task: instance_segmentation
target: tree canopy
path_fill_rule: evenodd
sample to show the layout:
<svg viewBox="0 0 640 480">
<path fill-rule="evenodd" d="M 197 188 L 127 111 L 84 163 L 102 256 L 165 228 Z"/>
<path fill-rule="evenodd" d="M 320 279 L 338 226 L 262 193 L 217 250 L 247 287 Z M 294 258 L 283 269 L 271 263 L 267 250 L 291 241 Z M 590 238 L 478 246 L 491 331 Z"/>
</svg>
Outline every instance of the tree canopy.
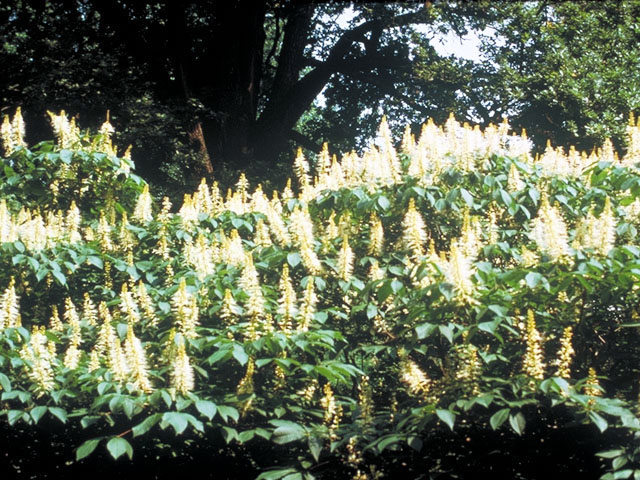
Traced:
<svg viewBox="0 0 640 480">
<path fill-rule="evenodd" d="M 550 137 L 555 143 L 589 149 L 611 135 L 620 147 L 628 114 L 639 107 L 638 2 L 459 2 L 394 3 L 214 0 L 133 2 L 120 0 L 4 1 L 0 2 L 0 63 L 4 64 L 0 106 L 8 112 L 21 105 L 38 141 L 47 134 L 45 111 L 63 109 L 82 118 L 84 125 L 98 124 L 109 109 L 123 146 L 132 142 L 139 172 L 153 180 L 175 180 L 186 175 L 195 179 L 225 165 L 234 169 L 273 166 L 280 156 L 289 157 L 297 144 L 315 153 L 328 140 L 337 152 L 362 147 L 373 134 L 384 111 L 400 123 L 411 122 L 416 132 L 429 117 L 441 123 L 451 113 L 484 126 L 508 114 L 516 128 L 525 128 L 539 143 Z M 437 44 L 448 31 L 462 35 L 471 30 L 480 33 L 484 58 L 474 62 L 438 53 Z"/>
</svg>

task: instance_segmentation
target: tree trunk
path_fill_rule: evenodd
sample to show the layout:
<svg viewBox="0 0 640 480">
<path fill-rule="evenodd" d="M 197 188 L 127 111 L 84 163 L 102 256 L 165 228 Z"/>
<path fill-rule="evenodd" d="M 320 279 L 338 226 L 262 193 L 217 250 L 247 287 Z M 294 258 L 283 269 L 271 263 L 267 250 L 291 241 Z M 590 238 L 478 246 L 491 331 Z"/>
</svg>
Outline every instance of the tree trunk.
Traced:
<svg viewBox="0 0 640 480">
<path fill-rule="evenodd" d="M 215 23 L 212 27 L 209 55 L 198 66 L 193 83 L 197 85 L 197 96 L 212 114 L 202 125 L 204 135 L 214 164 L 220 159 L 241 167 L 248 165 L 255 158 L 251 139 L 253 134 L 262 77 L 262 60 L 265 36 L 263 27 L 266 11 L 265 3 L 246 0 L 233 1 L 216 2 L 214 14 Z M 213 66 L 213 74 L 203 74 Z"/>
</svg>

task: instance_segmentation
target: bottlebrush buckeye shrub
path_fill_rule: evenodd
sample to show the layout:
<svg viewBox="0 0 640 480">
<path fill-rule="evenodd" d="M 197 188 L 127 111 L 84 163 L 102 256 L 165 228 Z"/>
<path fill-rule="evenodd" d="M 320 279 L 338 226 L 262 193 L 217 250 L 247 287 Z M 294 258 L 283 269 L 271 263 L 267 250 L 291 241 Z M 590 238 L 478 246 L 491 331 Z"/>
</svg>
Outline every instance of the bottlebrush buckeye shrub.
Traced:
<svg viewBox="0 0 640 480">
<path fill-rule="evenodd" d="M 127 154 L 119 157 L 111 142 L 112 127 L 107 121 L 96 136 L 81 132 L 65 115 L 50 114 L 57 141 L 29 147 L 23 142 L 24 128 L 19 111 L 1 127 L 4 150 L 0 187 L 0 412 L 10 426 L 33 425 L 51 417 L 80 433 L 75 457 L 78 461 L 105 447 L 114 458 L 133 455 L 136 444 L 152 442 L 161 430 L 202 435 L 218 431 L 228 443 L 268 442 L 292 447 L 276 469 L 263 471 L 261 479 L 322 477 L 322 463 L 342 461 L 355 478 L 381 478 L 385 467 L 375 457 L 408 445 L 415 450 L 444 428 L 464 432 L 470 429 L 511 430 L 521 436 L 544 415 L 563 412 L 546 426 L 559 430 L 578 423 L 593 424 L 593 433 L 613 429 L 628 432 L 628 440 L 600 454 L 613 462 L 609 479 L 640 475 L 634 437 L 640 430 L 636 415 L 640 344 L 638 333 L 640 248 L 637 244 L 640 215 L 640 126 L 629 125 L 629 151 L 620 160 L 608 143 L 590 155 L 547 147 L 545 153 L 532 159 L 527 137 L 510 135 L 507 123 L 483 131 L 449 120 L 442 128 L 427 122 L 417 140 L 407 128 L 397 151 L 385 119 L 377 142 L 362 156 L 351 153 L 338 160 L 325 146 L 312 167 L 299 151 L 294 163 L 295 179 L 284 191 L 268 194 L 241 176 L 234 191 L 221 192 L 217 184 L 203 183 L 179 205 L 154 199 L 144 181 L 131 172 L 133 165 Z"/>
</svg>

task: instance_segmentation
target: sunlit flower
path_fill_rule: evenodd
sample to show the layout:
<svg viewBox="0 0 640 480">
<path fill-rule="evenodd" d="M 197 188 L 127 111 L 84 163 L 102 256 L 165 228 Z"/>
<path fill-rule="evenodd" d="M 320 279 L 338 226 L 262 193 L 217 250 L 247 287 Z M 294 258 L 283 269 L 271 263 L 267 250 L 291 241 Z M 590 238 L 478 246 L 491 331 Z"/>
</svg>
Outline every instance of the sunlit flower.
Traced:
<svg viewBox="0 0 640 480">
<path fill-rule="evenodd" d="M 524 182 L 521 180 L 519 171 L 515 163 L 512 163 L 510 167 L 508 176 L 507 185 L 507 190 L 512 193 L 520 191 L 524 188 Z"/>
<path fill-rule="evenodd" d="M 20 352 L 21 358 L 27 362 L 27 374 L 31 381 L 35 383 L 39 396 L 54 389 L 55 385 L 52 364 L 55 358 L 48 348 L 45 328 L 34 326 L 31 335 L 29 342 L 24 345 Z"/>
<path fill-rule="evenodd" d="M 547 197 L 543 196 L 537 217 L 532 221 L 531 234 L 537 245 L 539 250 L 557 261 L 566 258 L 569 253 L 567 229 L 566 225 L 558 209 L 549 205 Z"/>
<path fill-rule="evenodd" d="M 258 274 L 255 268 L 251 254 L 246 254 L 244 266 L 239 282 L 240 285 L 247 294 L 249 296 L 245 306 L 245 312 L 250 317 L 255 317 L 259 318 L 264 316 L 265 312 L 265 302 L 261 288 Z"/>
<path fill-rule="evenodd" d="M 199 322 L 199 310 L 197 305 L 195 296 L 188 292 L 185 280 L 183 276 L 180 280 L 179 287 L 172 297 L 171 304 L 174 317 L 179 328 L 179 332 L 187 338 L 196 338 L 196 328 Z"/>
<path fill-rule="evenodd" d="M 347 281 L 351 279 L 353 272 L 354 261 L 355 257 L 352 248 L 350 247 L 348 237 L 345 235 L 343 238 L 342 246 L 339 253 L 337 261 L 337 265 L 338 275 L 342 280 Z"/>
<path fill-rule="evenodd" d="M 135 299 L 132 292 L 130 292 L 126 283 L 123 283 L 121 288 L 120 299 L 120 303 L 119 307 L 125 320 L 130 324 L 137 324 L 140 320 L 140 315 L 139 308 Z"/>
<path fill-rule="evenodd" d="M 136 204 L 134 208 L 132 219 L 141 223 L 145 223 L 149 222 L 153 220 L 152 203 L 152 199 L 149 190 L 149 186 L 150 185 L 146 184 L 143 186 L 143 190 L 138 197 Z"/>
<path fill-rule="evenodd" d="M 231 232 L 230 237 L 222 236 L 221 240 L 220 255 L 222 261 L 230 265 L 241 266 L 244 264 L 246 258 L 246 254 L 241 237 L 235 228 Z"/>
<path fill-rule="evenodd" d="M 70 243 L 77 243 L 82 241 L 82 237 L 80 233 L 81 215 L 79 210 L 74 200 L 73 199 L 70 206 L 66 216 L 65 223 L 66 235 Z"/>
<path fill-rule="evenodd" d="M 329 428 L 330 433 L 329 434 L 331 439 L 335 440 L 337 437 L 335 432 L 339 426 L 342 416 L 342 407 L 337 402 L 332 388 L 330 384 L 326 383 L 323 388 L 323 392 L 324 394 L 320 401 L 320 404 L 324 411 L 324 422 Z"/>
<path fill-rule="evenodd" d="M 253 393 L 254 389 L 253 378 L 255 370 L 255 362 L 252 356 L 248 360 L 245 374 L 238 384 L 236 391 L 238 395 L 244 395 Z"/>
<path fill-rule="evenodd" d="M 18 327 L 20 324 L 20 311 L 19 298 L 16 293 L 15 288 L 15 279 L 11 277 L 9 284 L 0 298 L 0 329 Z"/>
<path fill-rule="evenodd" d="M 616 226 L 617 222 L 615 218 L 609 197 L 605 199 L 605 205 L 600 217 L 595 217 L 592 208 L 588 213 L 585 218 L 581 220 L 576 229 L 576 235 L 572 245 L 577 249 L 589 248 L 601 255 L 607 255 L 610 250 L 614 247 L 616 236 Z"/>
<path fill-rule="evenodd" d="M 572 327 L 568 326 L 563 331 L 563 335 L 560 341 L 560 348 L 558 352 L 556 363 L 557 367 L 556 375 L 560 377 L 568 379 L 571 375 L 570 366 L 575 352 L 572 345 L 572 336 L 573 334 Z"/>
<path fill-rule="evenodd" d="M 88 325 L 96 325 L 98 320 L 98 311 L 95 304 L 92 300 L 86 291 L 83 296 L 83 301 L 82 318 L 87 321 Z"/>
<path fill-rule="evenodd" d="M 449 254 L 449 258 L 445 265 L 445 274 L 449 282 L 453 284 L 457 297 L 463 300 L 469 300 L 475 290 L 473 281 L 473 277 L 475 270 L 471 263 L 470 259 L 466 257 L 454 242 L 451 246 Z"/>
<path fill-rule="evenodd" d="M 424 246 L 427 240 L 427 236 L 425 223 L 421 215 L 417 210 L 415 204 L 415 200 L 411 198 L 402 222 L 403 234 L 403 240 L 405 244 L 410 251 L 413 259 L 418 261 L 425 253 Z"/>
<path fill-rule="evenodd" d="M 420 396 L 426 396 L 429 392 L 431 388 L 431 381 L 415 362 L 407 358 L 406 358 L 401 362 L 400 367 L 401 375 L 400 380 L 406 385 L 408 390 L 411 395 Z"/>
<path fill-rule="evenodd" d="M 592 396 L 602 396 L 603 392 L 598 379 L 595 369 L 591 366 L 588 370 L 588 374 L 584 388 L 584 394 Z"/>
<path fill-rule="evenodd" d="M 305 158 L 301 148 L 299 146 L 297 153 L 294 163 L 293 168 L 301 188 L 304 189 L 310 185 L 309 170 L 309 165 Z"/>
<path fill-rule="evenodd" d="M 214 210 L 214 203 L 208 186 L 207 186 L 205 178 L 202 178 L 197 190 L 193 195 L 193 202 L 195 210 L 199 213 L 207 214 L 208 215 L 212 215 Z"/>
<path fill-rule="evenodd" d="M 147 291 L 147 289 L 143 281 L 141 279 L 133 292 L 139 306 L 142 311 L 142 314 L 148 323 L 146 324 L 151 327 L 156 325 L 158 321 L 158 318 L 155 312 L 155 308 L 151 297 Z"/>
<path fill-rule="evenodd" d="M 254 238 L 254 242 L 257 246 L 265 248 L 271 246 L 272 242 L 269 230 L 266 225 L 262 219 L 258 219 L 255 230 Z"/>
<path fill-rule="evenodd" d="M 308 278 L 298 315 L 298 323 L 297 330 L 303 332 L 308 330 L 313 320 L 316 310 L 317 297 L 315 292 L 313 279 Z"/>
<path fill-rule="evenodd" d="M 225 324 L 230 325 L 237 323 L 237 317 L 241 312 L 240 308 L 236 302 L 230 289 L 225 289 L 221 310 L 219 314 Z"/>
<path fill-rule="evenodd" d="M 535 379 L 540 380 L 544 379 L 544 373 L 545 365 L 543 360 L 542 341 L 541 335 L 536 328 L 534 314 L 532 310 L 528 310 L 527 319 L 525 339 L 526 343 L 526 350 L 524 360 L 523 369 L 525 374 Z"/>
<path fill-rule="evenodd" d="M 211 246 L 208 242 L 207 238 L 201 233 L 197 237 L 195 243 L 187 242 L 185 243 L 184 252 L 184 256 L 188 264 L 192 266 L 197 274 L 199 279 L 201 280 L 215 272 L 215 266 L 213 260 L 213 252 Z M 240 240 L 238 236 L 238 240 L 240 243 L 240 248 L 242 248 Z"/>
<path fill-rule="evenodd" d="M 379 217 L 374 213 L 372 212 L 370 222 L 370 233 L 368 250 L 368 254 L 374 256 L 379 256 L 382 254 L 384 245 L 384 231 L 382 223 Z"/>
<path fill-rule="evenodd" d="M 296 293 L 289 275 L 289 268 L 286 262 L 283 266 L 279 286 L 280 296 L 278 300 L 278 307 L 277 312 L 280 316 L 280 329 L 286 333 L 290 332 L 293 325 L 293 321 L 296 316 L 298 311 Z"/>
<path fill-rule="evenodd" d="M 177 392 L 184 395 L 193 390 L 195 384 L 194 379 L 193 368 L 190 363 L 190 360 L 186 352 L 184 339 L 178 343 L 175 354 L 172 361 L 171 382 L 171 386 L 176 389 Z"/>
<path fill-rule="evenodd" d="M 126 338 L 124 344 L 124 350 L 130 372 L 133 385 L 136 390 L 147 393 L 152 392 L 152 386 L 148 374 L 148 370 L 146 356 L 140 340 L 135 336 L 132 324 L 129 322 Z"/>
<path fill-rule="evenodd" d="M 8 116 L 5 116 L 2 126 L 0 126 L 0 138 L 2 139 L 3 147 L 7 156 L 14 152 L 19 147 L 25 147 L 26 145 L 24 140 L 25 132 L 25 126 L 20 107 L 18 107 L 11 122 Z"/>
</svg>

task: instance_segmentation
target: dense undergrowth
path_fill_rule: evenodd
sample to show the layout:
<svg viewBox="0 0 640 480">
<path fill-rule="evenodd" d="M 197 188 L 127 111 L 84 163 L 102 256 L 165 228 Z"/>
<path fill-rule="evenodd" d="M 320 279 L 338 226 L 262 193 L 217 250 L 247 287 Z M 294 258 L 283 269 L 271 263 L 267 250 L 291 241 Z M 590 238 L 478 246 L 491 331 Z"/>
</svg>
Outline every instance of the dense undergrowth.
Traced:
<svg viewBox="0 0 640 480">
<path fill-rule="evenodd" d="M 630 125 L 629 152 L 620 160 L 608 143 L 592 155 L 549 149 L 534 160 L 526 137 L 509 135 L 507 123 L 480 131 L 449 120 L 443 128 L 426 123 L 417 141 L 407 129 L 397 150 L 384 120 L 375 146 L 361 157 L 349 153 L 339 161 L 323 149 L 312 169 L 301 153 L 294 162 L 294 184 L 269 196 L 242 175 L 234 192 L 204 183 L 178 207 L 152 197 L 147 184 L 133 172 L 128 154 L 116 155 L 108 122 L 95 136 L 81 131 L 63 115 L 51 115 L 57 142 L 27 147 L 22 141 L 24 129 L 19 113 L 1 127 L 4 144 L 0 189 L 0 375 L 4 472 L 26 478 L 55 478 L 91 471 L 98 463 L 105 474 L 145 472 L 162 479 L 210 462 L 210 478 L 392 478 L 402 473 L 412 478 L 469 478 L 483 472 L 496 478 L 552 478 L 578 471 L 588 478 L 639 478 L 637 443 L 639 359 L 638 308 L 640 193 L 640 128 Z"/>
</svg>

